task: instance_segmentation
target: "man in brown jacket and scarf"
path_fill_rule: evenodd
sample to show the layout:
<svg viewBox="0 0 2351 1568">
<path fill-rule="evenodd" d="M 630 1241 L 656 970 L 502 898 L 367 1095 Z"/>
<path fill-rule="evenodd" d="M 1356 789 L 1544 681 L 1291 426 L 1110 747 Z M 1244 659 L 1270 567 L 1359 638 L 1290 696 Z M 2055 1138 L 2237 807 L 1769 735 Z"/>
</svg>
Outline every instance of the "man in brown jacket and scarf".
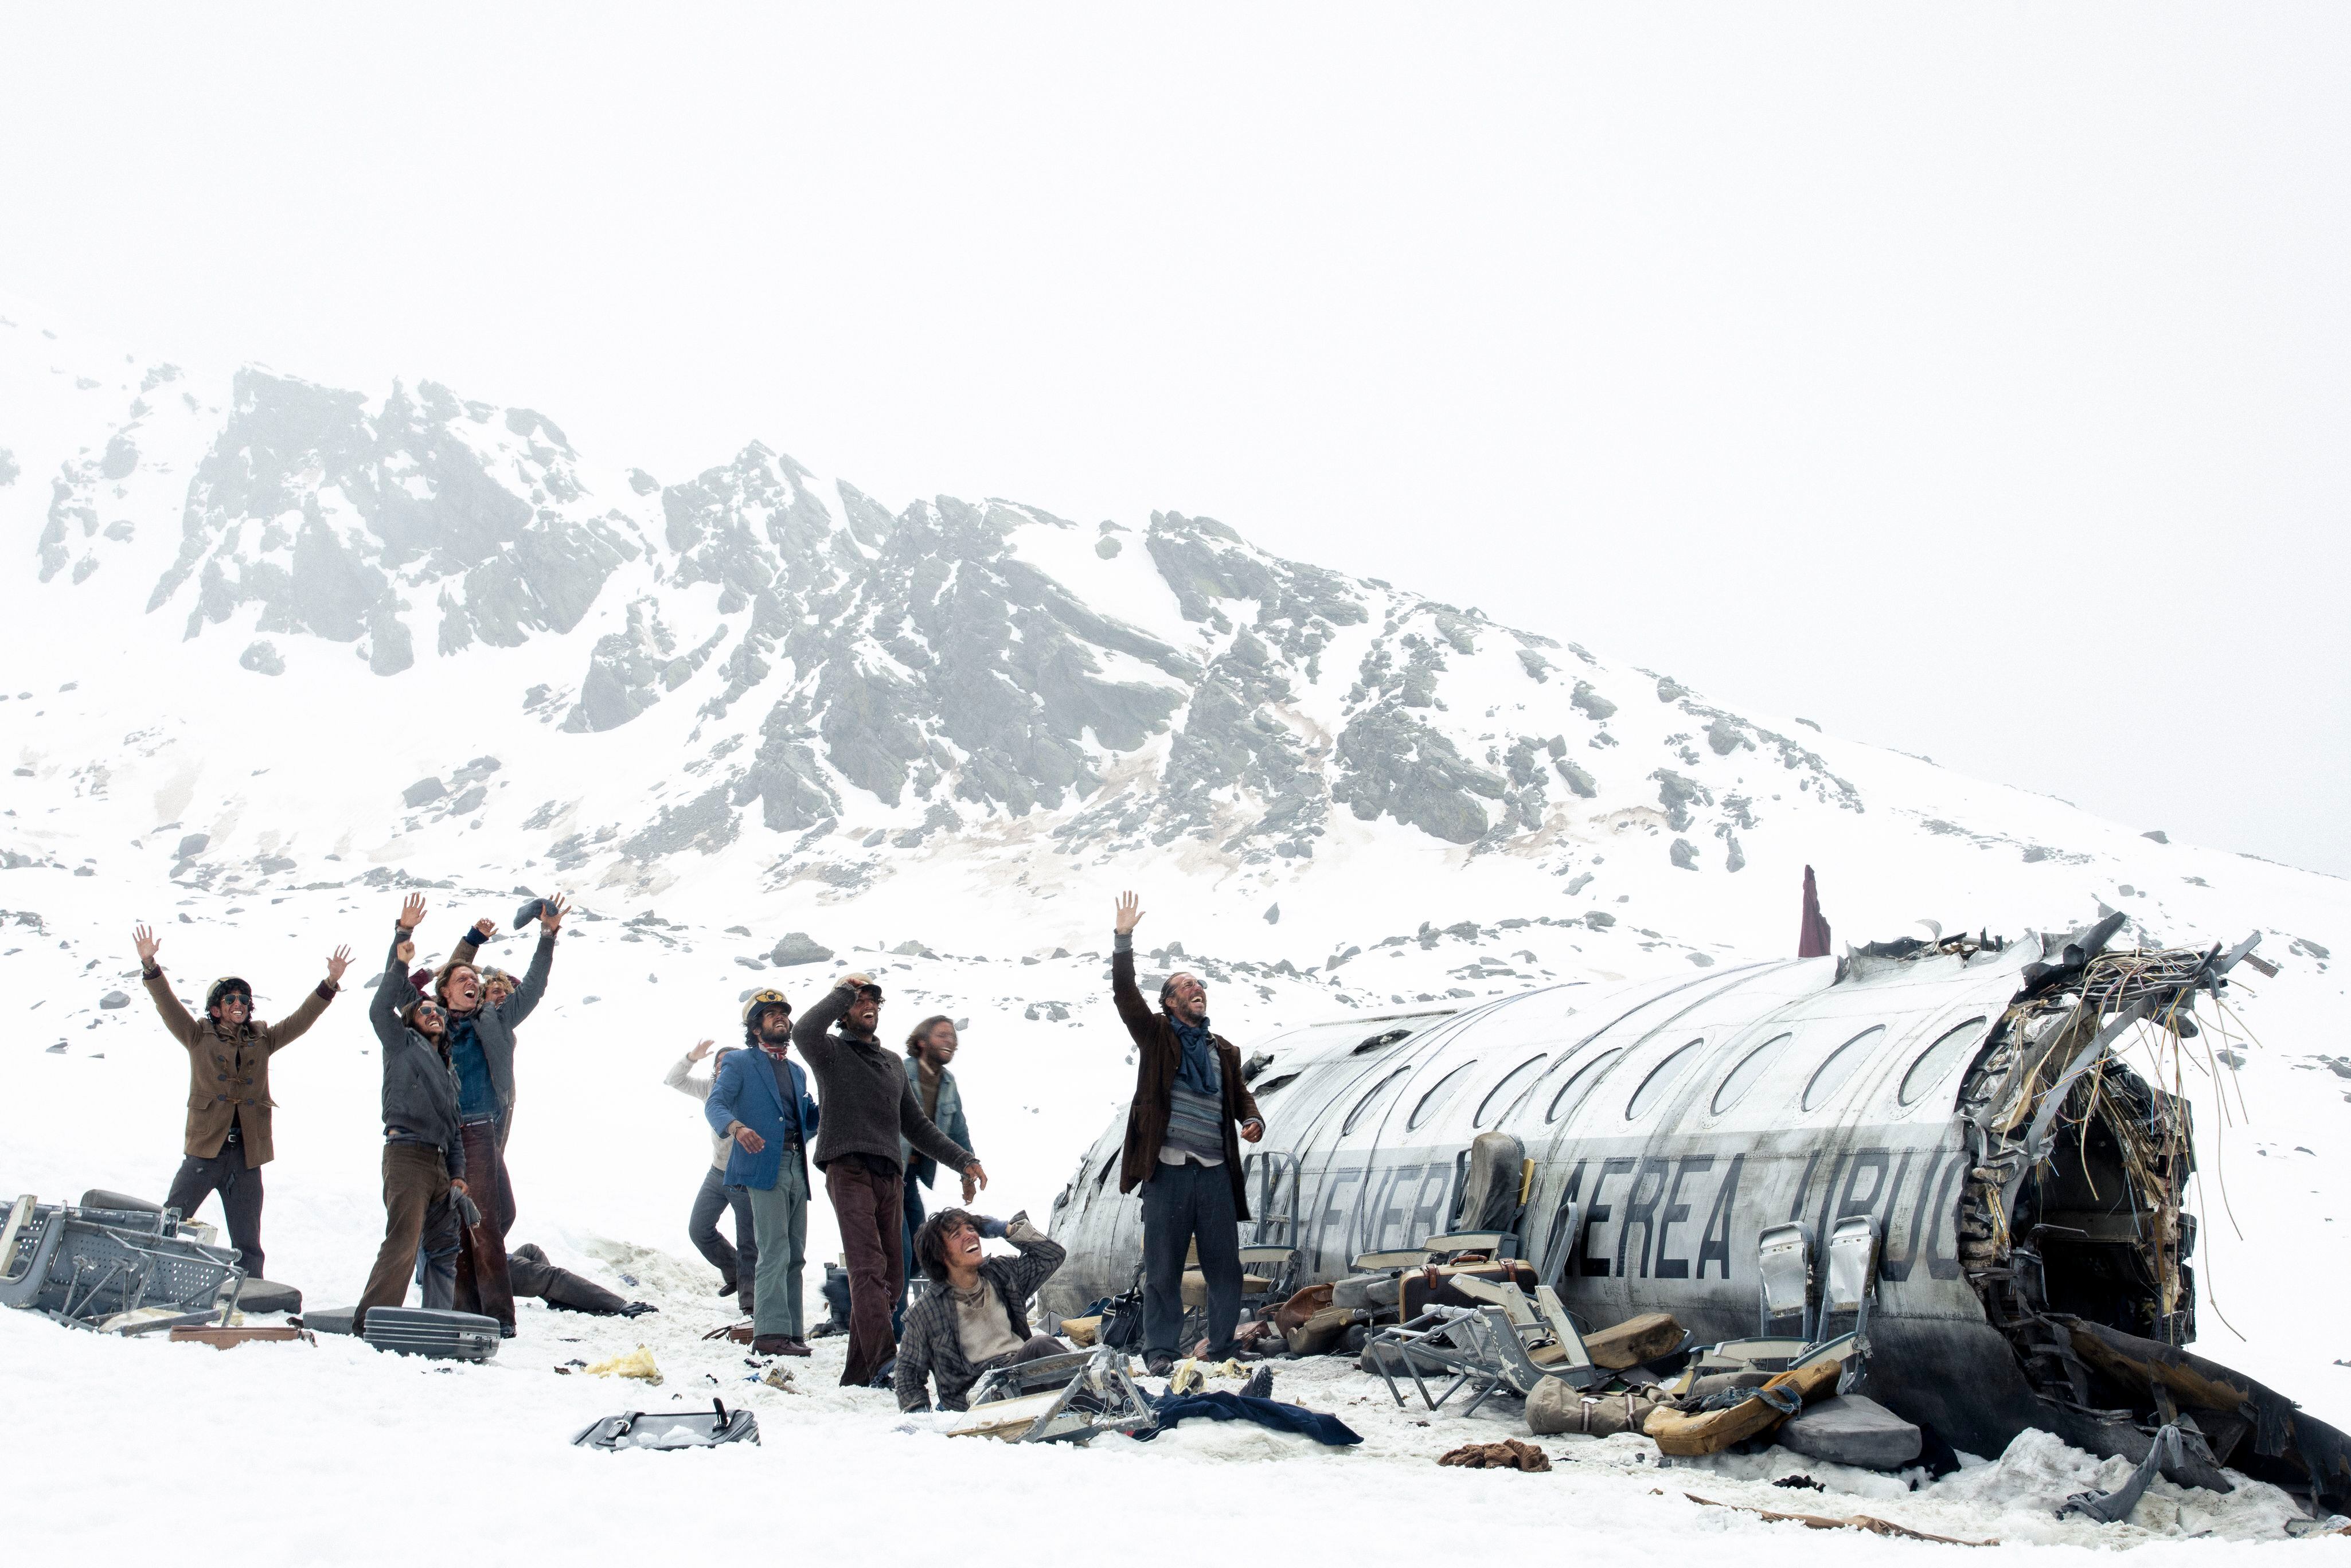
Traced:
<svg viewBox="0 0 2351 1568">
<path fill-rule="evenodd" d="M 190 1218 L 209 1194 L 219 1193 L 230 1239 L 249 1277 L 263 1277 L 266 1261 L 259 1233 L 265 1189 L 260 1168 L 274 1157 L 268 1073 L 270 1057 L 308 1030 L 333 999 L 351 955 L 341 946 L 327 960 L 327 977 L 274 1027 L 252 1019 L 252 988 L 239 977 L 223 977 L 208 988 L 205 1019 L 198 1019 L 179 1001 L 155 959 L 161 940 L 143 923 L 133 929 L 146 988 L 168 1030 L 190 1054 L 191 1078 L 182 1163 L 163 1204 Z"/>
<path fill-rule="evenodd" d="M 1187 1251 L 1195 1239 L 1207 1289 L 1207 1355 L 1218 1360 L 1232 1354 L 1241 1290 L 1238 1224 L 1249 1218 L 1238 1136 L 1255 1144 L 1265 1131 L 1234 1045 L 1209 1031 L 1205 985 L 1188 971 L 1173 974 L 1160 990 L 1161 1011 L 1154 1014 L 1136 988 L 1132 935 L 1142 915 L 1136 894 L 1128 891 L 1117 900 L 1112 970 L 1114 1004 L 1136 1048 L 1137 1075 L 1119 1176 L 1122 1194 L 1142 1187 L 1144 1222 L 1144 1359 L 1147 1372 L 1165 1376 L 1176 1354 L 1184 1314 L 1182 1290 Z"/>
</svg>

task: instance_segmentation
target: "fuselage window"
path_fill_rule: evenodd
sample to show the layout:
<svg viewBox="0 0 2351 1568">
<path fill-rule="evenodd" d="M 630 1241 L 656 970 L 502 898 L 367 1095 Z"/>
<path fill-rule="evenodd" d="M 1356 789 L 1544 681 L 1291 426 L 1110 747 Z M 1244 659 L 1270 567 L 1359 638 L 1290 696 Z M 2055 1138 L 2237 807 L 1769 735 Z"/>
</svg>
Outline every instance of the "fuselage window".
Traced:
<svg viewBox="0 0 2351 1568">
<path fill-rule="evenodd" d="M 1742 1098 L 1792 1040 L 1792 1034 L 1783 1033 L 1765 1042 L 1742 1057 L 1722 1082 L 1711 1103 L 1711 1111 L 1719 1115 Z"/>
<path fill-rule="evenodd" d="M 1473 1061 L 1463 1064 L 1448 1073 L 1421 1097 L 1408 1119 L 1406 1131 L 1416 1130 L 1440 1110 L 1461 1087 L 1463 1077 L 1477 1064 Z"/>
<path fill-rule="evenodd" d="M 1342 1129 L 1342 1136 L 1353 1132 L 1373 1109 L 1375 1103 L 1384 1102 L 1388 1092 L 1401 1083 L 1413 1071 L 1409 1066 L 1398 1069 L 1383 1079 L 1359 1101 L 1344 1120 Z"/>
<path fill-rule="evenodd" d="M 1802 1097 L 1802 1109 L 1810 1111 L 1825 1103 L 1835 1094 L 1860 1066 L 1885 1034 L 1884 1026 L 1874 1026 L 1851 1039 L 1825 1059 L 1813 1075 Z"/>
<path fill-rule="evenodd" d="M 1901 1105 L 1910 1106 L 1934 1089 L 1977 1040 L 1987 1019 L 1977 1016 L 1944 1033 L 1918 1057 L 1903 1078 L 1898 1095 Z"/>
<path fill-rule="evenodd" d="M 1480 1128 L 1512 1108 L 1514 1101 L 1521 1091 L 1531 1086 L 1530 1080 L 1537 1073 L 1547 1058 L 1539 1054 L 1514 1069 L 1491 1089 L 1481 1103 L 1472 1123 Z"/>
<path fill-rule="evenodd" d="M 1569 1079 L 1554 1097 L 1545 1114 L 1546 1124 L 1555 1122 L 1573 1113 L 1581 1104 L 1611 1062 L 1622 1053 L 1620 1049 L 1613 1049 L 1600 1054 Z"/>
<path fill-rule="evenodd" d="M 1294 1072 L 1278 1075 L 1270 1081 L 1253 1087 L 1253 1097 L 1261 1098 L 1276 1092 L 1295 1081 L 1300 1074 Z"/>
<path fill-rule="evenodd" d="M 1413 1031 L 1404 1029 L 1393 1029 L 1365 1040 L 1353 1049 L 1350 1054 L 1365 1054 L 1396 1043 L 1407 1038 Z"/>
<path fill-rule="evenodd" d="M 1692 1064 L 1705 1044 L 1703 1040 L 1690 1041 L 1657 1064 L 1645 1079 L 1628 1103 L 1625 1113 L 1627 1120 L 1636 1119 L 1654 1106 L 1676 1080 Z"/>
</svg>

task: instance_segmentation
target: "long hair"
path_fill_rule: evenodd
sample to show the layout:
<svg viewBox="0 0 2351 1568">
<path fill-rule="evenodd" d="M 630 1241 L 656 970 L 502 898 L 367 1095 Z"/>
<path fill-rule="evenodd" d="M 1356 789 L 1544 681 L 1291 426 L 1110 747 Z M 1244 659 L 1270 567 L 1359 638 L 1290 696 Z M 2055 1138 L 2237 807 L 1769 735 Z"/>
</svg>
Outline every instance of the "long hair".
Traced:
<svg viewBox="0 0 2351 1568">
<path fill-rule="evenodd" d="M 959 1208 L 946 1208 L 930 1215 L 917 1229 L 913 1239 L 913 1249 L 916 1261 L 932 1281 L 943 1282 L 950 1277 L 945 1253 L 945 1236 L 961 1225 L 977 1228 L 977 1220 L 968 1211 Z"/>
<path fill-rule="evenodd" d="M 910 1060 L 920 1057 L 922 1046 L 936 1025 L 954 1022 L 948 1015 L 932 1015 L 917 1024 L 905 1040 L 905 1053 Z"/>
</svg>

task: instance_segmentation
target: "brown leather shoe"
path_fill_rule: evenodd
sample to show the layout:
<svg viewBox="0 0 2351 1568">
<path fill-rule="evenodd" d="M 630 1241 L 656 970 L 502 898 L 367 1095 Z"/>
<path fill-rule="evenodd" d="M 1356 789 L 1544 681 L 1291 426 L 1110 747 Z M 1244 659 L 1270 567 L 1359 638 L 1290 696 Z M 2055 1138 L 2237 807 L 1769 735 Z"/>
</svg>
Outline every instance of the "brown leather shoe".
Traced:
<svg viewBox="0 0 2351 1568">
<path fill-rule="evenodd" d="M 758 1335 L 751 1341 L 751 1347 L 755 1354 L 768 1355 L 794 1354 L 792 1347 L 794 1342 L 782 1335 Z"/>
<path fill-rule="evenodd" d="M 802 1341 L 796 1338 L 788 1338 L 783 1343 L 781 1354 L 793 1356 L 807 1357 L 812 1354 L 810 1347 Z"/>
</svg>

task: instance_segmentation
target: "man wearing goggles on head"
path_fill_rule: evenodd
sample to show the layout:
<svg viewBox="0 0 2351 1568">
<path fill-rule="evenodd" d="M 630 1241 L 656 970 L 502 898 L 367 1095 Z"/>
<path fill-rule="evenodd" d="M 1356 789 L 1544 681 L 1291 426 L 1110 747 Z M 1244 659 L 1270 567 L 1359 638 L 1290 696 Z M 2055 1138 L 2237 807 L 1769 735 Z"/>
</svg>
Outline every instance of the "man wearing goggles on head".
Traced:
<svg viewBox="0 0 2351 1568">
<path fill-rule="evenodd" d="M 288 1016 L 272 1026 L 253 1019 L 250 985 L 232 976 L 217 979 L 206 992 L 204 1019 L 195 1019 L 177 998 L 155 959 L 161 940 L 142 923 L 133 929 L 145 987 L 169 1032 L 190 1052 L 191 1081 L 182 1163 L 164 1203 L 190 1218 L 208 1195 L 218 1192 L 231 1239 L 249 1277 L 262 1278 L 266 1262 L 259 1230 L 265 1193 L 261 1167 L 274 1157 L 268 1071 L 271 1056 L 310 1029 L 334 998 L 350 954 L 340 946 L 327 962 L 327 976 Z"/>
<path fill-rule="evenodd" d="M 846 974 L 801 1016 L 791 1040 L 814 1076 L 823 1117 L 813 1156 L 836 1214 L 850 1276 L 851 1305 L 850 1340 L 841 1386 L 872 1384 L 896 1354 L 891 1319 L 904 1271 L 902 1145 L 964 1175 L 967 1193 L 986 1186 L 986 1171 L 973 1155 L 940 1131 L 924 1112 L 900 1057 L 883 1048 L 876 1037 L 883 991 L 868 976 Z"/>
</svg>

